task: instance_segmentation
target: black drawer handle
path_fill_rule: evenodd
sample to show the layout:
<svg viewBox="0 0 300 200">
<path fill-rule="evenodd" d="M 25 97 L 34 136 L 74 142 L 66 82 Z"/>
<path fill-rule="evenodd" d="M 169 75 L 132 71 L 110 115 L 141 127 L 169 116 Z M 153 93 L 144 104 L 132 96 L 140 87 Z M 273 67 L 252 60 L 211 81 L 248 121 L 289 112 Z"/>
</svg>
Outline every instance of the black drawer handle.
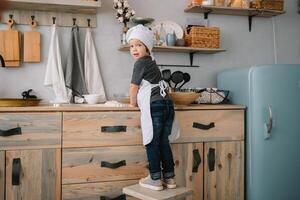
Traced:
<svg viewBox="0 0 300 200">
<path fill-rule="evenodd" d="M 198 171 L 199 166 L 201 163 L 201 157 L 198 149 L 194 149 L 196 150 L 193 150 L 193 168 L 192 172 L 195 173 L 199 172 Z"/>
<path fill-rule="evenodd" d="M 21 159 L 19 158 L 15 158 L 14 160 L 13 158 L 12 169 L 12 185 L 20 185 L 20 181 L 21 167 Z"/>
<path fill-rule="evenodd" d="M 126 166 L 126 160 L 124 160 L 114 163 L 110 163 L 105 161 L 101 161 L 101 167 L 104 167 L 114 169 L 124 166 Z"/>
<path fill-rule="evenodd" d="M 215 149 L 213 148 L 209 148 L 209 151 L 207 156 L 208 158 L 208 163 L 209 171 L 214 171 L 215 169 Z"/>
<path fill-rule="evenodd" d="M 203 124 L 195 122 L 193 124 L 193 128 L 201 129 L 204 130 L 208 130 L 215 127 L 215 126 L 214 122 L 212 122 L 208 125 Z"/>
<path fill-rule="evenodd" d="M 118 132 L 126 132 L 127 126 L 122 126 L 123 125 L 119 126 L 102 126 L 101 128 L 101 132 L 113 132 L 111 133 Z"/>
<path fill-rule="evenodd" d="M 105 196 L 100 196 L 100 200 L 126 200 L 126 196 L 127 195 L 123 194 L 117 197 L 113 198 L 112 198 Z"/>
<path fill-rule="evenodd" d="M 17 135 L 21 135 L 22 133 L 21 127 L 17 127 L 17 128 L 10 129 L 5 131 L 4 130 L 0 130 L 0 136 L 6 137 L 9 136 Z"/>
</svg>

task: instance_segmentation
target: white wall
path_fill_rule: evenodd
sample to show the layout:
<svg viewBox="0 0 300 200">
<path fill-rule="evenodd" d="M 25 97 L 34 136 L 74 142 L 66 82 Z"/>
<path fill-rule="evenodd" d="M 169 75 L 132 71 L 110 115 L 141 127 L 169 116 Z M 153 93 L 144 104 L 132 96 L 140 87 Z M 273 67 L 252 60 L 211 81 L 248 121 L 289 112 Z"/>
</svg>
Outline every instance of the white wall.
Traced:
<svg viewBox="0 0 300 200">
<path fill-rule="evenodd" d="M 270 64 L 275 63 L 277 58 L 277 63 L 300 63 L 300 16 L 297 12 L 298 0 L 285 0 L 285 6 L 286 14 L 271 18 L 254 18 L 253 23 L 252 32 L 248 32 L 248 18 L 240 16 L 209 15 L 210 25 L 221 27 L 221 45 L 227 52 L 209 55 L 196 54 L 194 58 L 194 64 L 202 66 L 199 68 L 172 68 L 172 71 L 177 70 L 182 70 L 191 74 L 191 82 L 186 86 L 191 87 L 211 87 L 216 86 L 216 76 L 219 71 L 227 68 L 247 66 L 261 64 Z M 103 4 L 97 15 L 98 25 L 93 31 L 101 69 L 107 95 L 112 99 L 113 93 L 126 93 L 129 85 L 134 61 L 130 57 L 128 52 L 121 52 L 117 50 L 120 43 L 120 35 L 122 24 L 119 24 L 115 18 L 115 11 L 112 7 L 112 0 L 102 0 Z M 34 89 L 38 97 L 42 98 L 46 101 L 51 99 L 52 91 L 44 87 L 43 83 L 49 45 L 51 28 L 44 26 L 37 29 L 42 33 L 42 62 L 38 64 L 22 64 L 22 67 L 17 69 L 10 69 L 0 68 L 0 98 L 9 97 L 20 97 L 21 92 L 30 88 Z M 185 27 L 187 17 L 198 17 L 203 18 L 203 14 L 183 13 L 187 0 L 128 0 L 137 13 L 137 16 L 152 17 L 158 20 L 172 20 Z M 156 58 L 158 63 L 169 64 L 189 64 L 189 55 L 184 53 L 156 53 Z M 63 63 L 66 59 L 65 56 L 68 49 L 70 28 L 60 28 L 61 42 L 61 46 L 63 57 Z M 16 26 L 17 29 L 23 31 L 29 30 L 29 26 Z M 85 30 L 81 28 L 81 38 L 84 42 Z M 0 25 L 0 29 L 6 29 L 5 25 Z"/>
</svg>

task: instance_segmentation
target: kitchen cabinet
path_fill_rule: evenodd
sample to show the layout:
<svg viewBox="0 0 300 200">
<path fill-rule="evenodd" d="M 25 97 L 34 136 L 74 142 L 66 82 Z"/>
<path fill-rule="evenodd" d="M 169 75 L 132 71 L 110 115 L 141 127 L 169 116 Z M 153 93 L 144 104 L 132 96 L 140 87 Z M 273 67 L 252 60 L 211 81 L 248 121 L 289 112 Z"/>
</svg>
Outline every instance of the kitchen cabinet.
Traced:
<svg viewBox="0 0 300 200">
<path fill-rule="evenodd" d="M 186 200 L 239 200 L 244 199 L 244 143 L 237 141 L 235 142 L 218 142 L 175 144 L 172 147 L 174 156 L 176 180 L 178 185 L 187 187 L 193 189 L 193 197 L 187 197 Z"/>
<path fill-rule="evenodd" d="M 58 200 L 61 198 L 60 190 L 61 182 L 60 178 L 61 160 L 61 149 L 43 149 L 41 150 L 10 150 L 6 152 L 6 200 L 30 200 L 37 199 Z"/>
<path fill-rule="evenodd" d="M 213 142 L 205 143 L 204 148 L 204 164 L 204 200 L 237 200 L 244 199 L 244 142 Z"/>
<path fill-rule="evenodd" d="M 4 151 L 0 151 L 0 199 L 4 199 L 5 183 L 5 153 Z"/>
<path fill-rule="evenodd" d="M 64 112 L 63 117 L 62 192 L 63 199 L 96 199 L 102 196 L 113 198 L 120 196 L 123 187 L 137 183 L 140 178 L 148 175 L 147 158 L 142 143 L 139 111 L 106 112 L 97 112 Z M 185 108 L 176 110 L 177 119 L 180 125 L 181 136 L 171 144 L 174 156 L 176 180 L 178 185 L 194 189 L 194 195 L 185 199 L 189 200 L 220 200 L 224 197 L 233 200 L 243 200 L 243 169 L 244 165 L 243 154 L 244 126 L 244 109 L 191 109 Z M 110 185 L 117 185 L 112 189 Z M 205 186 L 210 183 L 210 187 Z"/>
<path fill-rule="evenodd" d="M 95 106 L 71 106 L 58 107 L 44 106 L 21 108 L 14 108 L 14 113 L 10 112 L 11 108 L 0 108 L 0 131 L 8 133 L 17 133 L 16 135 L 0 136 L 0 194 L 4 200 L 17 199 L 42 199 L 87 200 L 123 197 L 122 188 L 130 185 L 137 184 L 139 179 L 148 175 L 148 165 L 146 153 L 142 142 L 140 120 L 140 111 L 136 108 L 111 108 Z M 176 114 L 181 130 L 181 136 L 171 144 L 174 157 L 176 180 L 178 185 L 193 188 L 193 195 L 185 198 L 188 200 L 244 200 L 244 107 L 235 105 L 196 105 L 176 107 Z M 19 157 L 21 161 L 21 169 L 19 179 L 20 185 L 12 185 L 12 172 L 13 164 Z M 126 200 L 136 200 L 135 198 L 126 196 Z M 5 190 L 6 199 L 3 197 Z M 21 128 L 21 134 L 17 131 Z"/>
<path fill-rule="evenodd" d="M 36 199 L 61 200 L 61 114 L 57 112 L 16 112 L 14 108 L 14 112 L 0 112 L 0 179 L 0 199 L 9 200 L 32 200 Z"/>
</svg>

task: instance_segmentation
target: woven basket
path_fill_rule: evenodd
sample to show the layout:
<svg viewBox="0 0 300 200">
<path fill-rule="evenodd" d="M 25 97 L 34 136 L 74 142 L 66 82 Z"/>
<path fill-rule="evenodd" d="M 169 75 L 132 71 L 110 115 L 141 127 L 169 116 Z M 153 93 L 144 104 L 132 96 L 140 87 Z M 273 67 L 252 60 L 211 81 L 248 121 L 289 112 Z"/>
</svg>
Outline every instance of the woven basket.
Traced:
<svg viewBox="0 0 300 200">
<path fill-rule="evenodd" d="M 252 2 L 250 7 L 253 8 L 259 9 L 263 9 L 276 10 L 283 11 L 284 7 L 284 0 L 257 0 L 254 2 Z"/>
<path fill-rule="evenodd" d="M 220 48 L 220 29 L 217 27 L 198 27 L 194 26 L 189 28 L 185 31 L 185 39 L 186 45 L 190 47 L 201 48 Z"/>
<path fill-rule="evenodd" d="M 174 104 L 179 105 L 189 105 L 194 102 L 198 97 L 199 99 L 200 93 L 192 92 L 170 92 L 169 94 L 174 103 Z"/>
<path fill-rule="evenodd" d="M 263 9 L 278 10 L 282 11 L 284 8 L 284 1 L 282 0 L 263 0 L 261 6 L 262 4 L 262 7 Z"/>
</svg>

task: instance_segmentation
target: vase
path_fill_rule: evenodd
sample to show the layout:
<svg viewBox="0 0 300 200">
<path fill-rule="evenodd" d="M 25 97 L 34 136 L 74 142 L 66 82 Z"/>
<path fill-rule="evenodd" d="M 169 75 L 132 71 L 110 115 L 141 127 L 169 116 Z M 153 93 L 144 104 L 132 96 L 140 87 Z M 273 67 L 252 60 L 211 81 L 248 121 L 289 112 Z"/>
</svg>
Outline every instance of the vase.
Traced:
<svg viewBox="0 0 300 200">
<path fill-rule="evenodd" d="M 122 45 L 126 45 L 127 43 L 126 38 L 126 34 L 129 28 L 127 27 L 123 27 L 121 35 L 121 43 Z"/>
</svg>

